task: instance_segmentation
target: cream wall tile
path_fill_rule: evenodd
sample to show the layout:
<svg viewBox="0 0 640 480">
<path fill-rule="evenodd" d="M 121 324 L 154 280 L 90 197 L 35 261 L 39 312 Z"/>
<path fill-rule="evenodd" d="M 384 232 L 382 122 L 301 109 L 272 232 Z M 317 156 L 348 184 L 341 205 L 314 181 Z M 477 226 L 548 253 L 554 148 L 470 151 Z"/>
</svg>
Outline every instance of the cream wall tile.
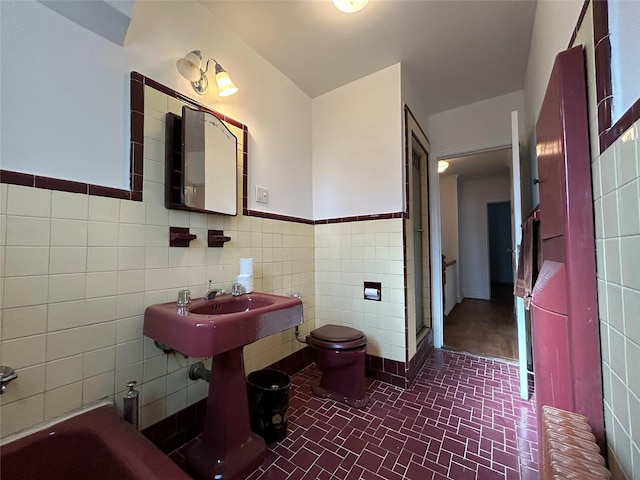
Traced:
<svg viewBox="0 0 640 480">
<path fill-rule="evenodd" d="M 44 410 L 45 420 L 49 420 L 62 415 L 72 410 L 80 408 L 82 405 L 82 383 L 81 381 L 52 390 L 48 390 L 45 394 L 45 403 Z"/>
<path fill-rule="evenodd" d="M 610 238 L 619 236 L 618 209 L 617 194 L 613 192 L 604 196 L 602 200 L 604 237 L 606 238 Z"/>
<path fill-rule="evenodd" d="M 630 390 L 635 396 L 640 397 L 640 371 L 637 367 L 640 362 L 640 346 L 627 338 L 626 343 L 627 376 L 628 374 L 627 385 Z M 636 421 L 640 421 L 639 417 Z"/>
<path fill-rule="evenodd" d="M 9 185 L 4 183 L 3 183 L 1 184 L 0 185 L 0 214 L 6 214 L 7 212 L 7 203 L 8 189 Z"/>
<path fill-rule="evenodd" d="M 9 215 L 6 219 L 6 246 L 48 246 L 50 243 L 51 227 L 51 221 L 47 218 L 40 218 L 18 217 Z"/>
<path fill-rule="evenodd" d="M 116 391 L 123 391 L 127 389 L 126 385 L 131 381 L 135 381 L 139 384 L 141 384 L 143 364 L 141 363 L 137 363 L 116 370 L 115 383 Z"/>
<path fill-rule="evenodd" d="M 140 270 L 145 268 L 145 247 L 119 247 L 119 270 Z"/>
<path fill-rule="evenodd" d="M 119 231 L 119 245 L 125 247 L 127 246 L 132 247 L 145 247 L 145 225 L 127 224 L 120 224 Z"/>
<path fill-rule="evenodd" d="M 165 123 L 158 119 L 154 118 L 149 115 L 145 115 L 144 124 L 144 133 L 145 141 L 147 137 L 148 138 L 155 139 L 159 141 L 163 140 L 165 136 Z"/>
<path fill-rule="evenodd" d="M 2 400 L 4 404 L 18 401 L 44 392 L 45 382 L 45 368 L 44 364 L 22 368 L 19 372 L 19 381 L 15 381 L 8 385 L 3 395 Z"/>
<path fill-rule="evenodd" d="M 32 216 L 37 217 L 49 217 L 51 212 L 51 190 L 39 189 L 16 185 L 8 185 L 7 205 L 6 209 L 8 215 Z"/>
<path fill-rule="evenodd" d="M 143 368 L 143 382 L 146 383 L 161 377 L 165 378 L 164 377 L 167 373 L 167 359 L 165 355 L 149 359 L 144 361 Z"/>
<path fill-rule="evenodd" d="M 613 191 L 616 187 L 616 162 L 613 148 L 609 148 L 600 156 L 601 175 L 600 175 L 602 190 L 602 194 L 605 195 Z"/>
<path fill-rule="evenodd" d="M 49 268 L 49 273 L 53 274 L 74 273 L 81 273 L 86 271 L 87 265 L 87 247 L 51 247 L 50 263 Z"/>
<path fill-rule="evenodd" d="M 87 246 L 88 227 L 87 222 L 74 220 L 52 219 L 51 222 L 51 246 Z"/>
<path fill-rule="evenodd" d="M 3 309 L 1 325 L 2 330 L 1 339 L 6 340 L 40 334 L 46 332 L 47 318 L 47 305 L 38 305 L 36 306 Z"/>
<path fill-rule="evenodd" d="M 84 338 L 84 352 L 88 352 L 116 345 L 116 321 L 111 321 L 88 326 L 85 327 Z"/>
<path fill-rule="evenodd" d="M 45 247 L 14 247 L 10 246 L 6 247 L 4 269 L 4 274 L 8 277 L 15 276 L 46 275 L 49 271 L 49 248 Z"/>
<path fill-rule="evenodd" d="M 33 426 L 44 421 L 44 394 L 39 394 L 25 399 L 19 402 L 15 402 L 7 404 L 3 404 L 0 408 L 1 415 L 3 420 L 0 424 L 0 435 L 4 437 L 16 432 Z"/>
<path fill-rule="evenodd" d="M 619 285 L 621 284 L 621 272 L 620 249 L 620 240 L 616 238 L 604 241 L 605 251 L 605 263 L 606 281 L 615 283 Z"/>
<path fill-rule="evenodd" d="M 178 210 L 169 210 L 169 224 L 174 227 L 181 227 L 185 228 L 190 226 L 190 221 L 189 212 L 182 211 Z"/>
<path fill-rule="evenodd" d="M 118 283 L 119 275 L 117 271 L 112 271 L 108 272 L 94 272 L 86 274 L 86 298 L 107 297 L 115 296 L 118 292 Z"/>
<path fill-rule="evenodd" d="M 34 335 L 36 336 L 23 337 L 15 339 L 3 341 L 1 352 L 2 364 L 10 366 L 16 370 L 27 367 L 33 366 L 45 362 L 45 357 L 46 335 Z"/>
<path fill-rule="evenodd" d="M 637 273 L 640 272 L 640 235 L 625 237 L 621 239 L 621 250 L 620 248 L 621 258 L 624 260 L 622 264 L 622 275 L 623 285 L 636 290 L 640 290 L 640 275 Z"/>
<path fill-rule="evenodd" d="M 119 368 L 138 363 L 143 362 L 143 339 L 138 339 L 136 340 L 116 345 L 116 367 Z"/>
<path fill-rule="evenodd" d="M 614 144 L 613 149 L 615 154 L 618 185 L 623 185 L 638 177 L 639 173 L 637 169 L 638 147 L 638 140 L 639 136 L 638 123 L 626 131 Z"/>
<path fill-rule="evenodd" d="M 119 239 L 119 224 L 115 223 L 99 222 L 88 222 L 88 246 L 94 246 L 117 247 Z"/>
<path fill-rule="evenodd" d="M 165 154 L 165 144 L 164 139 L 160 140 L 148 138 L 145 138 L 144 158 L 155 162 L 164 166 Z M 164 170 L 162 175 L 160 183 L 164 183 Z M 147 173 L 145 168 L 145 177 L 146 179 Z M 154 181 L 157 181 L 154 177 Z"/>
<path fill-rule="evenodd" d="M 83 358 L 81 354 L 72 356 L 49 362 L 46 365 L 46 389 L 50 390 L 82 380 L 83 376 Z"/>
<path fill-rule="evenodd" d="M 122 271 L 118 272 L 118 294 L 124 294 L 143 292 L 145 289 L 145 270 L 131 270 L 129 271 Z"/>
<path fill-rule="evenodd" d="M 77 327 L 84 325 L 86 316 L 86 304 L 85 300 L 76 301 L 57 303 L 50 303 L 48 306 L 48 317 L 47 328 L 49 332 L 54 331 Z"/>
<path fill-rule="evenodd" d="M 48 293 L 48 276 L 28 276 L 26 277 L 11 277 L 4 279 L 4 287 L 3 308 L 22 307 L 47 303 Z"/>
<path fill-rule="evenodd" d="M 152 204 L 163 205 L 165 196 L 164 189 L 164 185 L 159 183 L 154 182 L 150 182 L 145 180 L 143 183 L 143 191 L 144 201 L 148 204 Z"/>
<path fill-rule="evenodd" d="M 63 302 L 68 301 L 81 299 L 85 299 L 85 287 L 87 280 L 87 274 L 62 274 L 58 275 L 49 275 L 49 295 L 48 299 L 49 303 Z"/>
<path fill-rule="evenodd" d="M 166 381 L 164 377 L 163 378 L 159 378 L 143 384 L 141 390 L 141 400 L 140 404 L 143 406 L 149 405 L 154 402 L 158 401 L 162 399 L 166 396 Z"/>
<path fill-rule="evenodd" d="M 144 224 L 146 220 L 146 208 L 145 204 L 141 202 L 137 202 L 126 200 L 121 200 L 120 207 L 120 222 L 130 224 Z"/>
<path fill-rule="evenodd" d="M 140 411 L 140 428 L 144 429 L 156 423 L 165 418 L 165 400 L 163 399 L 148 405 L 142 407 Z"/>
<path fill-rule="evenodd" d="M 48 333 L 46 339 L 46 357 L 47 361 L 55 360 L 71 356 L 77 355 L 83 352 L 84 338 L 84 329 L 82 327 Z"/>
<path fill-rule="evenodd" d="M 117 306 L 118 318 L 125 318 L 143 314 L 145 306 L 144 301 L 144 293 L 136 293 L 134 294 L 120 295 L 117 300 Z"/>
<path fill-rule="evenodd" d="M 111 371 L 115 371 L 116 346 L 109 346 L 109 347 L 95 350 L 85 353 L 84 358 L 84 367 L 83 374 L 84 378 L 90 377 Z"/>
<path fill-rule="evenodd" d="M 7 216 L 1 213 L 0 218 L 0 246 L 4 247 L 7 243 Z M 3 264 L 1 265 L 4 265 L 4 261 Z"/>
<path fill-rule="evenodd" d="M 118 297 L 114 296 L 108 296 L 110 297 L 92 298 L 86 300 L 86 317 L 85 324 L 88 325 L 117 319 L 117 311 Z"/>
<path fill-rule="evenodd" d="M 142 338 L 143 336 L 143 315 L 119 319 L 116 324 L 116 340 L 118 344 Z"/>
<path fill-rule="evenodd" d="M 97 196 L 89 196 L 89 220 L 100 222 L 119 222 L 120 200 L 113 198 Z"/>
<path fill-rule="evenodd" d="M 186 389 L 188 385 L 188 368 L 181 368 L 167 375 L 167 393 L 171 394 L 184 389 L 186 395 Z"/>
<path fill-rule="evenodd" d="M 620 231 L 620 236 L 632 235 L 636 235 L 640 234 L 640 180 L 636 179 L 620 188 L 617 192 L 618 196 Z"/>
<path fill-rule="evenodd" d="M 84 405 L 92 403 L 100 399 L 114 395 L 114 382 L 115 372 L 111 371 L 106 373 L 85 379 L 82 383 L 83 387 L 82 400 Z"/>
<path fill-rule="evenodd" d="M 168 394 L 166 398 L 166 416 L 172 415 L 182 410 L 187 407 L 187 389 L 185 388 L 183 389 L 171 394 Z"/>
<path fill-rule="evenodd" d="M 118 269 L 118 247 L 88 247 L 87 252 L 87 271 L 92 272 L 109 271 Z"/>
<path fill-rule="evenodd" d="M 640 291 L 626 288 L 623 288 L 623 306 L 625 317 L 625 331 L 629 339 L 639 345 L 640 345 Z"/>
<path fill-rule="evenodd" d="M 152 225 L 165 226 L 165 227 L 169 225 L 169 210 L 163 205 L 147 204 L 147 225 Z M 145 171 L 145 178 L 146 176 L 146 169 Z"/>
<path fill-rule="evenodd" d="M 146 247 L 146 254 L 145 258 L 146 262 L 146 268 L 151 269 L 167 267 L 169 266 L 169 247 Z"/>
<path fill-rule="evenodd" d="M 54 218 L 59 218 L 85 220 L 88 220 L 89 200 L 89 196 L 85 194 L 71 193 L 68 192 L 52 191 L 52 207 L 51 216 Z"/>
<path fill-rule="evenodd" d="M 207 397 L 208 391 L 208 383 L 203 381 L 199 381 L 195 384 L 187 386 L 187 402 L 189 406 Z M 260 367 L 262 368 L 272 363 L 274 363 L 265 358 L 265 363 Z"/>
</svg>

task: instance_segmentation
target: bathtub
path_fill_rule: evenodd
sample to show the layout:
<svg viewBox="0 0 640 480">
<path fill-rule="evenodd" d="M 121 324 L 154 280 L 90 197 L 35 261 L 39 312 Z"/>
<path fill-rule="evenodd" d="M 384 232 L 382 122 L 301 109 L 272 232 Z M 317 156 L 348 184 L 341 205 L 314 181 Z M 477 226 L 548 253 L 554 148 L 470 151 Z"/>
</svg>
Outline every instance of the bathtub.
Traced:
<svg viewBox="0 0 640 480">
<path fill-rule="evenodd" d="M 84 413 L 2 446 L 0 450 L 0 474 L 3 480 L 33 480 L 37 479 L 66 480 L 190 480 L 191 478 L 141 434 L 121 418 L 114 406 L 107 405 Z"/>
</svg>

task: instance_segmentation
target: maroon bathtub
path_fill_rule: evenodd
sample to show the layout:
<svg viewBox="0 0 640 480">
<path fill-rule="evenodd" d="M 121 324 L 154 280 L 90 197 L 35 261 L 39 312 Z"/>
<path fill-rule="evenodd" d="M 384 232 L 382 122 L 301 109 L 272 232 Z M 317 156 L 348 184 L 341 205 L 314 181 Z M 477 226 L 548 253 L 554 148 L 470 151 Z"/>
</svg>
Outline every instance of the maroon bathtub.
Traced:
<svg viewBox="0 0 640 480">
<path fill-rule="evenodd" d="M 122 419 L 115 408 L 109 405 L 97 408 L 0 447 L 0 474 L 3 480 L 33 480 L 37 479 L 66 480 L 191 480 L 182 470 L 140 433 Z"/>
</svg>

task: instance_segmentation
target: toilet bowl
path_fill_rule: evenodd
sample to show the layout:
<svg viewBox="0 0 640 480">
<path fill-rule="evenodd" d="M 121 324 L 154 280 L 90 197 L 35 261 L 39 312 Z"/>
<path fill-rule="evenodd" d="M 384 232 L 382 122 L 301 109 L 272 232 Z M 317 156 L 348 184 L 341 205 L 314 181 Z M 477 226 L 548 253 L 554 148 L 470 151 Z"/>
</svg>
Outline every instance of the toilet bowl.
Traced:
<svg viewBox="0 0 640 480">
<path fill-rule="evenodd" d="M 356 408 L 363 408 L 368 404 L 369 398 L 366 392 L 365 361 L 366 357 L 367 339 L 363 332 L 349 327 L 334 325 L 326 325 L 310 332 L 306 339 L 311 351 L 311 357 L 322 374 L 320 380 L 312 384 L 312 393 L 318 397 L 332 399 Z"/>
</svg>

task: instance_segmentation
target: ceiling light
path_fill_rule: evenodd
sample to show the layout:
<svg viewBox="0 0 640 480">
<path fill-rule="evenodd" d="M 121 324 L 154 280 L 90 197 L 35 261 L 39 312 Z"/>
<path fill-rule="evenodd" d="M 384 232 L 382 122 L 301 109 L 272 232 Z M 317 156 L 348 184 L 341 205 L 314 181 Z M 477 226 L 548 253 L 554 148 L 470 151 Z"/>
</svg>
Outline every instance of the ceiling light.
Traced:
<svg viewBox="0 0 640 480">
<path fill-rule="evenodd" d="M 443 173 L 449 166 L 449 162 L 444 160 L 440 160 L 439 162 L 438 160 L 438 173 Z"/>
<path fill-rule="evenodd" d="M 361 10 L 368 4 L 369 0 L 332 0 L 333 4 L 341 11 L 347 13 L 353 13 L 357 12 Z"/>
<path fill-rule="evenodd" d="M 234 85 L 225 69 L 213 58 L 208 59 L 204 70 L 201 69 L 202 57 L 200 50 L 193 50 L 177 61 L 176 66 L 182 76 L 191 82 L 193 88 L 198 94 L 203 95 L 207 93 L 208 89 L 208 79 L 206 75 L 211 61 L 215 63 L 215 77 L 218 88 L 218 92 L 219 96 L 227 96 L 232 95 L 238 91 L 238 88 Z"/>
</svg>

